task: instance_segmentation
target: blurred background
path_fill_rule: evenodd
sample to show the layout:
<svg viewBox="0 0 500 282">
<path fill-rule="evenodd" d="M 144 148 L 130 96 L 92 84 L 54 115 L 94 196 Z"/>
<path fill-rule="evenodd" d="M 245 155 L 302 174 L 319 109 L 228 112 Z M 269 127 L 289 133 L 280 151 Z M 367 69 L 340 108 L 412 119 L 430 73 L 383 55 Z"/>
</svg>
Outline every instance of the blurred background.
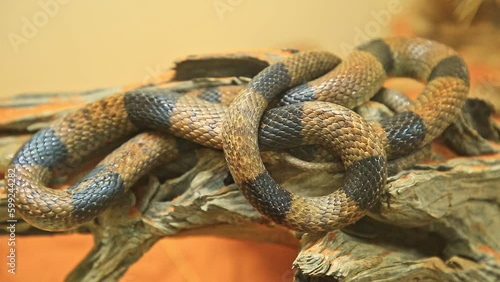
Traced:
<svg viewBox="0 0 500 282">
<path fill-rule="evenodd" d="M 295 0 L 286 1 L 240 0 L 155 1 L 40 0 L 36 1 L 0 1 L 0 62 L 0 97 L 7 97 L 21 93 L 75 91 L 123 85 L 145 81 L 171 66 L 174 59 L 187 55 L 261 48 L 326 49 L 344 57 L 355 46 L 370 39 L 387 35 L 419 35 L 440 41 L 454 47 L 463 55 L 471 70 L 473 87 L 471 94 L 491 101 L 499 108 L 500 22 L 499 1 L 493 0 L 404 1 L 400 0 L 329 1 L 323 0 L 311 2 Z M 215 238 L 164 239 L 159 243 L 128 271 L 121 281 L 292 281 L 291 265 L 296 254 L 295 248 Z M 93 243 L 90 235 L 59 235 L 27 238 L 18 238 L 18 274 L 7 276 L 5 263 L 0 263 L 0 281 L 57 281 L 61 281 L 91 248 Z M 4 258 L 5 246 L 2 235 L 0 239 L 0 257 Z"/>
<path fill-rule="evenodd" d="M 389 24 L 405 10 L 406 1 L 361 1 L 351 5 L 349 1 L 331 1 L 323 0 L 313 4 L 303 1 L 289 1 L 285 4 L 277 1 L 216 0 L 194 1 L 154 1 L 140 4 L 136 1 L 103 1 L 41 0 L 37 1 L 2 1 L 0 23 L 1 43 L 1 95 L 10 95 L 22 92 L 59 91 L 78 90 L 119 85 L 140 81 L 163 68 L 169 67 L 176 58 L 186 55 L 244 49 L 265 48 L 285 48 L 292 47 L 326 49 L 340 54 L 355 45 L 357 30 L 361 30 L 361 40 L 389 33 Z"/>
</svg>

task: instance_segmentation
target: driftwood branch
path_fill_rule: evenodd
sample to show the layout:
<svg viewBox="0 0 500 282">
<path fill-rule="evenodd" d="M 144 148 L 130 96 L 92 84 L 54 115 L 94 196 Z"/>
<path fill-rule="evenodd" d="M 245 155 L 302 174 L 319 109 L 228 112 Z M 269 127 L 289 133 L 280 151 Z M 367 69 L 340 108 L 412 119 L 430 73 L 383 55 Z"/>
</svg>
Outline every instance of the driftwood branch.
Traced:
<svg viewBox="0 0 500 282">
<path fill-rule="evenodd" d="M 431 160 L 390 177 L 386 192 L 380 204 L 370 212 L 369 216 L 348 228 L 325 234 L 304 234 L 292 232 L 265 219 L 248 204 L 235 185 L 227 181 L 229 174 L 221 152 L 209 149 L 201 149 L 183 154 L 176 162 L 163 165 L 139 181 L 134 188 L 94 221 L 79 228 L 77 232 L 91 232 L 95 238 L 95 246 L 81 263 L 68 277 L 68 281 L 115 281 L 155 243 L 162 238 L 172 236 L 212 235 L 296 246 L 299 251 L 294 264 L 296 281 L 397 281 L 419 280 L 448 281 L 495 281 L 500 279 L 500 221 L 498 216 L 500 203 L 500 156 L 498 146 L 485 138 L 500 140 L 498 126 L 491 119 L 492 108 L 483 102 L 471 101 L 464 109 L 463 118 L 448 130 L 443 140 L 457 151 L 470 157 L 445 158 L 435 147 Z M 136 87 L 165 87 L 179 91 L 217 85 L 244 83 L 258 71 L 289 52 L 260 52 L 191 57 L 178 62 L 175 69 L 166 71 L 146 84 L 76 93 L 50 93 L 42 96 L 22 95 L 1 101 L 2 106 L 11 110 L 11 114 L 0 123 L 0 166 L 3 170 L 14 153 L 34 131 L 64 113 L 101 97 Z M 275 179 L 292 192 L 307 196 L 323 195 L 342 185 L 343 175 L 326 172 L 304 172 L 291 167 L 269 164 L 268 167 Z M 45 233 L 26 224 L 18 223 L 17 235 L 33 235 Z M 7 220 L 5 194 L 0 194 L 0 223 Z M 56 181 L 70 181 L 66 176 L 58 175 Z M 490 110 L 487 115 L 478 117 L 478 112 L 483 112 Z"/>
</svg>

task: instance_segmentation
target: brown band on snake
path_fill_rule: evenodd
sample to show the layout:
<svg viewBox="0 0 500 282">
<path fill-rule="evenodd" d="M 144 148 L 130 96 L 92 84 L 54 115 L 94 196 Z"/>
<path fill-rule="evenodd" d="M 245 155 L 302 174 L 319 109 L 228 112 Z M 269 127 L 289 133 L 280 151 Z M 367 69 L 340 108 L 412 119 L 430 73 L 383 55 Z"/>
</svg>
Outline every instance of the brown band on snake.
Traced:
<svg viewBox="0 0 500 282">
<path fill-rule="evenodd" d="M 384 87 L 375 94 L 371 100 L 377 102 L 382 103 L 390 109 L 395 112 L 402 112 L 408 109 L 412 101 L 404 94 L 397 90 Z"/>
<path fill-rule="evenodd" d="M 319 78 L 307 83 L 291 89 L 285 93 L 278 103 L 279 106 L 288 105 L 308 101 L 322 101 L 333 102 L 344 106 L 348 108 L 352 108 L 360 105 L 376 93 L 380 88 L 387 77 L 383 64 L 377 57 L 365 52 L 353 51 L 347 58 L 331 71 L 325 75 Z"/>
<path fill-rule="evenodd" d="M 224 85 L 217 87 L 211 87 L 203 89 L 191 91 L 185 94 L 188 96 L 193 97 L 213 103 L 224 105 L 229 105 L 231 101 L 235 98 L 237 93 L 243 89 L 243 85 Z"/>
</svg>

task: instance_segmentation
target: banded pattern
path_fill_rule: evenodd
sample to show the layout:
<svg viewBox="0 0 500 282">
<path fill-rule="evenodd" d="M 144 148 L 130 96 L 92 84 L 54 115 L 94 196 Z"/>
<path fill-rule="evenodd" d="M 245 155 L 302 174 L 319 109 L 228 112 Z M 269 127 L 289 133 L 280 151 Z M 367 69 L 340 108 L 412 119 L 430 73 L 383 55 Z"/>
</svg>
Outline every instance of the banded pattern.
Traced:
<svg viewBox="0 0 500 282">
<path fill-rule="evenodd" d="M 386 159 L 414 153 L 430 142 L 444 130 L 459 113 L 468 90 L 468 77 L 467 70 L 461 59 L 446 46 L 425 39 L 396 37 L 382 40 L 376 40 L 361 46 L 342 62 L 332 54 L 324 52 L 301 52 L 263 70 L 243 89 L 227 89 L 227 93 L 240 92 L 228 108 L 222 106 L 234 99 L 232 94 L 225 95 L 215 89 L 184 95 L 163 90 L 136 90 L 106 98 L 67 115 L 49 127 L 38 132 L 17 153 L 10 166 L 15 169 L 16 204 L 24 219 L 37 227 L 48 230 L 70 229 L 93 218 L 101 212 L 123 191 L 127 189 L 148 170 L 163 161 L 171 160 L 181 151 L 193 148 L 170 136 L 174 135 L 204 146 L 224 150 L 230 171 L 236 183 L 253 206 L 271 220 L 297 230 L 309 232 L 325 231 L 340 228 L 357 220 L 376 202 L 385 184 L 387 172 Z M 306 144 L 321 144 L 338 153 L 346 169 L 345 183 L 342 188 L 325 197 L 305 198 L 294 195 L 283 189 L 272 179 L 262 163 L 259 149 L 274 149 L 287 148 Z M 380 123 L 368 123 L 346 108 L 358 105 L 375 94 L 388 76 L 408 76 L 427 83 L 423 93 L 402 112 Z M 53 190 L 46 186 L 53 173 L 67 167 L 75 167 L 83 159 L 103 145 L 137 134 L 142 129 L 155 129 L 169 134 L 141 133 L 117 149 L 97 166 L 90 174 L 67 190 Z M 271 100 L 291 88 L 279 102 L 280 107 L 263 112 Z"/>
<path fill-rule="evenodd" d="M 469 81 L 467 68 L 461 58 L 446 46 L 427 40 L 396 37 L 383 40 L 375 40 L 361 46 L 349 55 L 347 59 L 328 74 L 308 84 L 304 84 L 286 93 L 278 105 L 284 105 L 307 101 L 330 101 L 350 107 L 358 106 L 367 97 L 373 96 L 382 86 L 383 81 L 390 76 L 410 77 L 428 83 L 416 101 L 409 106 L 408 110 L 396 114 L 389 119 L 374 125 L 376 132 L 363 132 L 363 139 L 373 134 L 382 136 L 387 154 L 393 158 L 424 147 L 441 133 L 458 115 L 468 93 Z M 346 180 L 342 194 L 316 198 L 304 198 L 293 195 L 280 187 L 271 177 L 265 168 L 259 154 L 257 131 L 259 121 L 270 100 L 276 96 L 276 86 L 268 87 L 266 82 L 272 79 L 264 74 L 257 80 L 252 80 L 248 91 L 240 93 L 230 106 L 228 113 L 229 119 L 225 119 L 223 128 L 224 142 L 223 146 L 228 165 L 235 181 L 251 204 L 259 211 L 273 220 L 296 230 L 309 232 L 329 230 L 342 227 L 356 220 L 366 212 L 373 202 L 360 200 L 360 194 L 367 194 L 367 190 L 358 190 L 350 182 L 350 176 L 357 180 L 357 184 L 385 182 L 386 174 L 379 178 L 373 178 L 371 172 L 376 171 L 380 163 L 385 160 L 385 151 L 382 155 L 369 147 L 363 149 L 370 151 L 372 155 L 357 159 L 351 156 L 356 162 L 346 163 L 344 156 L 340 153 L 346 169 Z M 282 74 L 282 82 L 283 88 L 294 86 L 292 82 L 300 70 L 292 63 L 272 76 Z M 330 206 L 340 206 L 339 210 L 331 211 Z M 373 198 L 377 198 L 378 194 L 373 192 Z M 343 218 L 334 218 L 342 213 Z M 366 170 L 359 174 L 361 167 Z M 355 140 L 364 140 L 357 136 Z M 387 170 L 380 170 L 381 175 Z"/>
<path fill-rule="evenodd" d="M 340 65 L 324 76 L 287 92 L 280 101 L 278 105 L 285 105 L 307 101 L 324 101 L 339 104 L 351 108 L 359 105 L 376 94 L 387 77 L 409 77 L 427 84 L 415 102 L 409 105 L 407 110 L 399 113 L 389 119 L 373 125 L 383 139 L 389 159 L 393 159 L 424 146 L 441 134 L 458 115 L 464 103 L 469 90 L 469 75 L 465 64 L 455 51 L 444 45 L 428 40 L 420 38 L 394 37 L 385 39 L 374 40 L 359 47 L 349 55 Z"/>
<path fill-rule="evenodd" d="M 353 122 L 342 112 L 329 112 L 331 116 L 308 104 L 298 113 L 289 112 L 286 120 L 279 120 L 281 129 L 274 132 L 277 136 L 282 131 L 289 133 L 295 131 L 294 124 L 304 122 L 302 133 L 304 139 L 327 138 L 325 143 L 334 151 L 338 152 L 346 168 L 346 179 L 343 188 L 327 196 L 311 198 L 307 198 L 294 195 L 279 186 L 266 170 L 261 158 L 258 143 L 258 124 L 268 103 L 281 92 L 304 82 L 303 73 L 306 68 L 313 70 L 317 67 L 316 58 L 308 53 L 293 56 L 259 73 L 235 99 L 230 105 L 225 118 L 223 122 L 223 147 L 227 163 L 234 180 L 244 195 L 257 210 L 272 220 L 295 230 L 309 232 L 318 232 L 340 228 L 360 218 L 378 199 L 386 180 L 386 158 L 384 149 L 378 138 L 367 124 L 360 120 Z M 277 143 L 290 142 L 290 136 L 286 136 Z M 319 130 L 322 126 L 327 130 Z"/>
</svg>

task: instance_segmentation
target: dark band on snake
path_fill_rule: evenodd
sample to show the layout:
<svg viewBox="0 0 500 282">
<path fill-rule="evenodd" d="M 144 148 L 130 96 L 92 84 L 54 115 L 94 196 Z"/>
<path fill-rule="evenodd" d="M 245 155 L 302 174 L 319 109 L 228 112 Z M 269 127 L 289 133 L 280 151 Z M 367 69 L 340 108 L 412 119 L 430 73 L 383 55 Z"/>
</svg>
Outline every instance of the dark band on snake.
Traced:
<svg viewBox="0 0 500 282">
<path fill-rule="evenodd" d="M 13 160 L 12 164 L 22 165 L 39 166 L 46 168 L 49 168 L 65 159 L 67 157 L 68 153 L 66 146 L 51 128 L 45 128 L 34 134 L 31 140 L 27 145 L 25 150 L 21 150 Z"/>
<path fill-rule="evenodd" d="M 394 65 L 394 61 L 393 54 L 389 46 L 382 40 L 374 40 L 357 48 L 357 49 L 361 51 L 365 51 L 371 53 L 382 65 L 386 73 L 391 73 Z"/>
<path fill-rule="evenodd" d="M 199 99 L 214 103 L 221 103 L 221 97 L 222 93 L 220 92 L 219 88 L 215 87 L 210 87 L 206 89 L 201 93 L 201 94 L 197 96 Z"/>
</svg>

